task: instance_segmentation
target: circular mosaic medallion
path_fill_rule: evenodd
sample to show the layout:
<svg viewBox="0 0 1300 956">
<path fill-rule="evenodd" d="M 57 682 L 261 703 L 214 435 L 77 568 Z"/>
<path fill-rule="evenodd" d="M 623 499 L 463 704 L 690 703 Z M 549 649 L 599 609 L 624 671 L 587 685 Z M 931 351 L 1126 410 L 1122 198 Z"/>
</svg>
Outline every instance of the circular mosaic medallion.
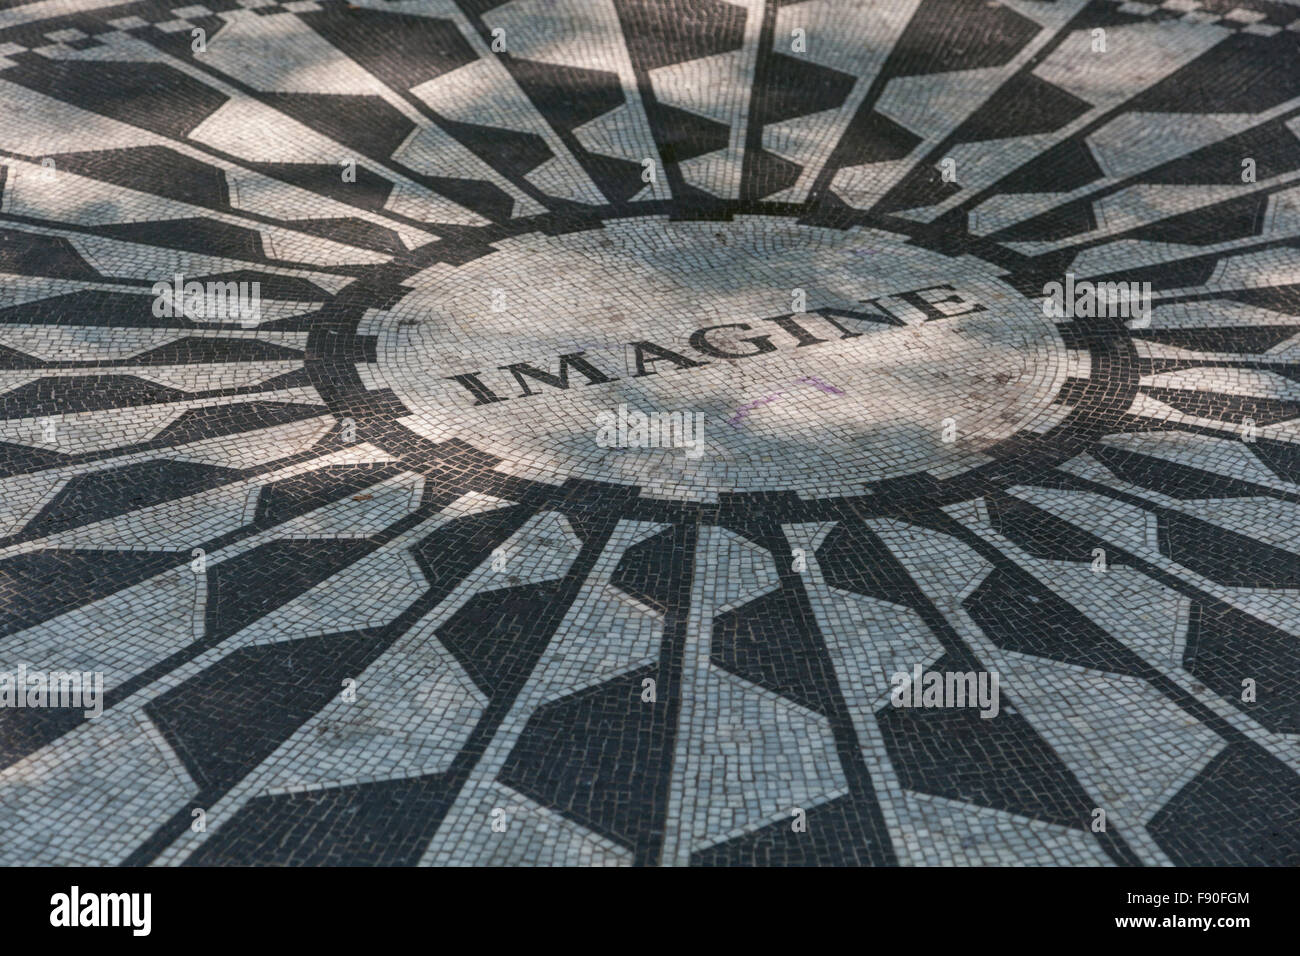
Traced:
<svg viewBox="0 0 1300 956">
<path fill-rule="evenodd" d="M 1088 366 L 1069 350 L 1042 308 L 999 280 L 995 269 L 969 257 L 953 260 L 876 230 L 819 228 L 777 218 L 744 217 L 731 222 L 669 222 L 662 216 L 608 221 L 604 228 L 554 236 L 532 233 L 497 242 L 493 251 L 462 266 L 434 265 L 404 283 L 415 288 L 397 307 L 362 325 L 377 338 L 373 383 L 393 390 L 409 412 L 401 423 L 437 443 L 458 438 L 500 459 L 503 472 L 551 482 L 573 477 L 638 485 L 651 494 L 696 499 L 735 491 L 794 490 L 806 495 L 855 493 L 872 481 L 923 471 L 945 478 L 988 461 L 988 450 L 1023 430 L 1047 430 L 1063 416 L 1057 401 L 1066 378 Z"/>
</svg>

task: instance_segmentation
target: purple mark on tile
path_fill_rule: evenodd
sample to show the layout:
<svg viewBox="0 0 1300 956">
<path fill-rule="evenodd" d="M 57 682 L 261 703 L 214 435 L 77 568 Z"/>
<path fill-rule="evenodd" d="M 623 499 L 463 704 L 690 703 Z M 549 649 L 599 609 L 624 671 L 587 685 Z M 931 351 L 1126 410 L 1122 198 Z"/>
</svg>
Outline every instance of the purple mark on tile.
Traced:
<svg viewBox="0 0 1300 956">
<path fill-rule="evenodd" d="M 773 402 L 785 394 L 779 391 L 763 398 L 743 405 L 737 411 L 727 422 L 734 428 L 740 426 L 751 410 Z M 841 396 L 847 394 L 842 390 L 829 384 L 814 376 L 807 376 L 796 380 L 799 383 L 810 384 L 826 393 Z"/>
<path fill-rule="evenodd" d="M 738 427 L 750 410 L 772 402 L 781 396 L 783 392 L 778 392 L 761 399 L 748 403 L 740 408 L 727 422 L 733 427 Z"/>
<path fill-rule="evenodd" d="M 846 394 L 843 390 L 828 384 L 813 376 L 807 376 L 797 380 L 802 383 L 810 384 L 829 394 L 840 395 Z"/>
</svg>

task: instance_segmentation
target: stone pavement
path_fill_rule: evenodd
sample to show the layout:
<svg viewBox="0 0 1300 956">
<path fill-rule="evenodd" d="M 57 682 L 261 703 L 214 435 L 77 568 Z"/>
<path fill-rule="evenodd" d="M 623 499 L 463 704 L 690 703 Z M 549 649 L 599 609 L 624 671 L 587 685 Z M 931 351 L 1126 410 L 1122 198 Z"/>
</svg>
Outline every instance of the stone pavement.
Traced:
<svg viewBox="0 0 1300 956">
<path fill-rule="evenodd" d="M 295 865 L 1185 865 L 1300 864 L 1300 6 L 1296 0 L 343 0 L 9 1 L 0 14 L 0 861 L 6 864 Z"/>
</svg>

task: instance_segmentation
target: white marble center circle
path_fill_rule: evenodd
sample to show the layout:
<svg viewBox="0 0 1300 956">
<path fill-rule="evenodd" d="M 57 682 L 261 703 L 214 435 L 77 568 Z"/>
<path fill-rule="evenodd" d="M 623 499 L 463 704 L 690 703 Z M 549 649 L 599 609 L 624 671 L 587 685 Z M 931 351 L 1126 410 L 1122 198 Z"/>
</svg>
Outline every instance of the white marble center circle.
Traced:
<svg viewBox="0 0 1300 956">
<path fill-rule="evenodd" d="M 413 289 L 394 310 L 368 315 L 360 332 L 377 336 L 377 364 L 363 370 L 371 388 L 391 388 L 411 412 L 401 423 L 436 441 L 459 439 L 500 458 L 503 472 L 554 483 L 573 477 L 638 485 L 650 496 L 709 501 L 722 492 L 794 490 L 808 497 L 862 493 L 867 483 L 922 470 L 944 478 L 988 461 L 988 447 L 1024 429 L 1044 431 L 1065 413 L 1052 403 L 1068 374 L 1069 355 L 1053 322 L 1033 303 L 999 280 L 993 266 L 969 257 L 954 259 L 908 245 L 900 237 L 873 230 L 834 230 L 756 216 L 729 222 L 673 222 L 657 217 L 613 221 L 598 229 L 557 236 L 531 234 L 500 241 L 493 252 L 461 266 L 435 265 L 407 282 Z M 840 329 L 815 309 L 892 315 L 901 325 L 831 314 Z M 637 429 L 640 414 L 659 413 L 658 448 L 655 428 Z M 566 388 L 560 378 L 561 355 L 569 355 Z"/>
</svg>

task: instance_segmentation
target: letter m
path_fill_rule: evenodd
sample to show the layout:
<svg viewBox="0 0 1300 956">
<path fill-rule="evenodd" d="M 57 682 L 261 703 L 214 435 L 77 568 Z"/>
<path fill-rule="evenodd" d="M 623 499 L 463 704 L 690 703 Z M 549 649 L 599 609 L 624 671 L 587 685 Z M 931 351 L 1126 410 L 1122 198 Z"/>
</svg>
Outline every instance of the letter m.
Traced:
<svg viewBox="0 0 1300 956">
<path fill-rule="evenodd" d="M 126 893 L 113 894 L 105 893 L 101 895 L 102 908 L 101 913 L 101 926 L 122 926 L 129 925 L 131 912 L 130 905 L 130 895 Z"/>
<path fill-rule="evenodd" d="M 976 672 L 947 672 L 946 677 L 946 698 L 950 706 L 957 707 L 967 706 L 967 700 L 973 705 L 978 699 L 977 695 L 978 679 Z"/>
<path fill-rule="evenodd" d="M 61 706 L 71 706 L 68 701 L 81 701 L 82 681 L 80 672 L 60 672 L 52 671 L 49 675 L 49 690 L 51 698 L 59 701 Z"/>
<path fill-rule="evenodd" d="M 229 319 L 238 315 L 240 302 L 238 282 L 208 282 L 206 293 L 206 317 L 211 318 Z"/>
<path fill-rule="evenodd" d="M 1097 282 L 1096 287 L 1096 299 L 1099 315 L 1110 317 L 1130 317 L 1129 306 L 1128 284 L 1117 282 Z"/>
<path fill-rule="evenodd" d="M 570 367 L 585 378 L 590 385 L 606 383 L 617 380 L 608 376 L 581 357 L 584 352 L 561 355 L 558 374 L 552 374 L 525 362 L 498 367 L 511 373 L 522 388 L 521 398 L 539 393 L 531 390 L 525 376 L 555 388 L 568 389 Z"/>
</svg>

